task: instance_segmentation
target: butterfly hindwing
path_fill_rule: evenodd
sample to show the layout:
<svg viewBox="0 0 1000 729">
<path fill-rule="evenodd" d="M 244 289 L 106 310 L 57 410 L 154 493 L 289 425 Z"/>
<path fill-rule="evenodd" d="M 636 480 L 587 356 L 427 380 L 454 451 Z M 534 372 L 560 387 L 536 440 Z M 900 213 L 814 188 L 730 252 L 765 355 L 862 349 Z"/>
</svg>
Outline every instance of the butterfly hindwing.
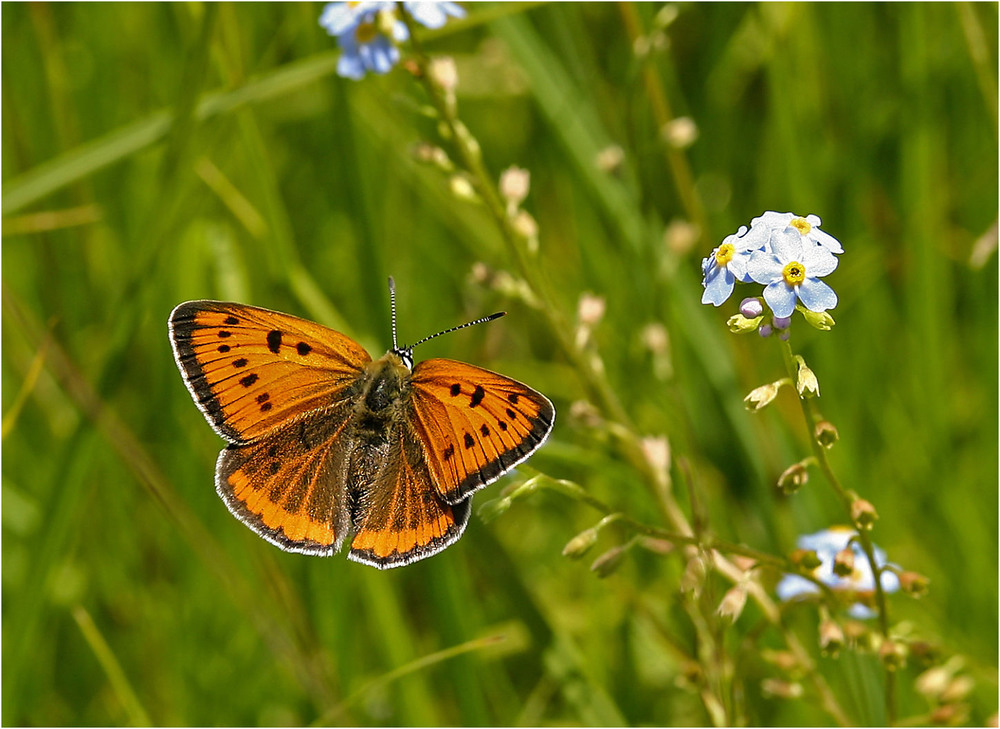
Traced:
<svg viewBox="0 0 1000 729">
<path fill-rule="evenodd" d="M 553 426 L 555 411 L 550 401 L 543 395 L 519 382 L 488 370 L 452 360 L 432 359 L 420 362 L 413 370 L 411 400 L 413 426 L 424 448 L 427 466 L 442 497 L 450 504 L 462 503 L 470 494 L 492 482 L 526 458 L 543 443 Z"/>
<path fill-rule="evenodd" d="M 190 301 L 176 307 L 170 315 L 170 334 L 175 357 L 189 390 L 210 423 L 219 434 L 234 444 L 250 442 L 274 430 L 290 419 L 349 396 L 370 357 L 362 347 L 348 337 L 325 327 L 290 315 L 236 303 L 208 301 Z"/>
<path fill-rule="evenodd" d="M 456 504 L 446 503 L 430 485 L 431 480 L 421 446 L 412 430 L 402 427 L 391 435 L 393 449 L 385 464 L 367 490 L 356 516 L 355 535 L 351 544 L 350 559 L 383 569 L 404 565 L 437 553 L 459 539 L 469 519 L 471 502 L 467 500 Z"/>
<path fill-rule="evenodd" d="M 351 524 L 346 489 L 349 453 L 345 431 L 351 427 L 351 409 L 348 403 L 336 407 L 314 412 L 292 421 L 252 444 L 232 444 L 222 451 L 218 460 L 216 474 L 217 491 L 232 513 L 265 539 L 285 550 L 310 554 L 328 555 L 337 552 Z"/>
</svg>

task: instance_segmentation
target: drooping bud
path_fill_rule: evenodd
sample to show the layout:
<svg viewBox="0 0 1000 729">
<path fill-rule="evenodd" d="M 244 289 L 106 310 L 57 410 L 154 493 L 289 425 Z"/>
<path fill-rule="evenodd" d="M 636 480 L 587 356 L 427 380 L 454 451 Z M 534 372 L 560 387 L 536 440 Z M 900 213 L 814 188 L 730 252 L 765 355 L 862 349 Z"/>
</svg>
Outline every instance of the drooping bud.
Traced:
<svg viewBox="0 0 1000 729">
<path fill-rule="evenodd" d="M 797 548 L 790 553 L 789 558 L 791 562 L 809 573 L 822 565 L 822 561 L 816 551 L 812 549 Z"/>
<path fill-rule="evenodd" d="M 835 554 L 833 569 L 834 574 L 843 577 L 849 576 L 854 572 L 855 554 L 851 547 L 846 547 Z"/>
<path fill-rule="evenodd" d="M 913 571 L 903 571 L 898 574 L 901 589 L 906 593 L 914 597 L 921 597 L 927 594 L 929 586 L 929 579 L 925 576 Z"/>
<path fill-rule="evenodd" d="M 834 425 L 828 421 L 824 420 L 816 424 L 814 436 L 819 444 L 823 447 L 827 449 L 831 448 L 839 439 L 839 433 Z"/>
<path fill-rule="evenodd" d="M 837 622 L 828 617 L 819 624 L 819 644 L 822 652 L 835 658 L 843 647 L 845 640 L 844 631 Z"/>
<path fill-rule="evenodd" d="M 879 656 L 887 671 L 895 671 L 902 667 L 905 663 L 905 646 L 894 639 L 888 638 L 883 640 L 879 650 Z"/>
<path fill-rule="evenodd" d="M 799 462 L 787 468 L 779 477 L 777 484 L 778 488 L 783 494 L 788 495 L 795 493 L 804 485 L 808 482 L 808 471 L 804 462 Z"/>
<path fill-rule="evenodd" d="M 856 498 L 851 505 L 851 514 L 852 520 L 858 529 L 871 530 L 878 516 L 874 506 L 868 501 L 861 498 Z"/>
</svg>

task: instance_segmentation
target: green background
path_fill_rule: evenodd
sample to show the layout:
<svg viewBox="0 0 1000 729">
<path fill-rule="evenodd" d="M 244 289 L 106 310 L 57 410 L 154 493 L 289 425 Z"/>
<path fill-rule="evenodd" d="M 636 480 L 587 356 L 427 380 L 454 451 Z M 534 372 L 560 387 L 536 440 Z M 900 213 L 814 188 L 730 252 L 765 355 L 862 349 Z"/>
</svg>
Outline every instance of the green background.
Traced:
<svg viewBox="0 0 1000 729">
<path fill-rule="evenodd" d="M 446 174 L 413 158 L 414 144 L 438 139 L 422 88 L 403 69 L 356 83 L 335 76 L 336 44 L 317 24 L 320 4 L 3 4 L 3 724 L 113 724 L 699 724 L 711 721 L 690 681 L 699 651 L 678 587 L 685 560 L 636 550 L 604 581 L 587 569 L 593 558 L 631 536 L 611 527 L 582 562 L 560 556 L 565 543 L 602 516 L 583 503 L 543 488 L 488 523 L 474 514 L 464 539 L 432 559 L 385 573 L 347 561 L 283 554 L 234 521 L 213 491 L 213 467 L 221 442 L 194 407 L 172 361 L 165 320 L 176 303 L 197 297 L 238 300 L 310 318 L 347 333 L 377 356 L 390 345 L 387 275 L 398 282 L 400 338 L 405 342 L 502 308 L 507 318 L 429 342 L 416 357 L 448 356 L 497 369 L 547 393 L 559 412 L 553 435 L 530 465 L 551 477 L 568 479 L 641 522 L 660 524 L 654 501 L 607 435 L 570 414 L 585 389 L 537 310 L 489 284 L 498 272 L 519 273 L 484 208 L 452 196 Z M 793 498 L 776 494 L 776 475 L 809 452 L 797 404 L 787 390 L 763 413 L 742 410 L 745 392 L 784 375 L 776 341 L 728 334 L 724 325 L 749 285 L 718 310 L 700 305 L 700 261 L 718 241 L 767 209 L 817 215 L 846 250 L 829 282 L 841 296 L 833 332 L 817 333 L 796 317 L 792 339 L 822 383 L 821 409 L 842 436 L 830 456 L 841 481 L 876 504 L 880 517 L 872 536 L 894 562 L 931 578 L 926 598 L 889 597 L 898 634 L 929 641 L 974 679 L 968 720 L 980 724 L 997 711 L 997 4 L 468 5 L 468 18 L 420 35 L 429 52 L 457 58 L 459 111 L 495 176 L 512 163 L 531 170 L 527 208 L 539 222 L 539 266 L 566 321 L 584 291 L 604 297 L 607 313 L 593 335 L 612 389 L 641 433 L 670 437 L 682 503 L 695 492 L 709 528 L 724 539 L 781 555 L 797 537 L 846 520 L 819 473 Z M 734 661 L 731 697 L 750 724 L 829 723 L 815 701 L 769 698 L 761 681 L 781 673 L 761 650 L 781 647 L 781 637 L 750 607 L 720 640 Z M 878 662 L 866 651 L 819 657 L 815 609 L 788 610 L 787 624 L 809 648 L 852 722 L 884 722 Z M 673 158 L 661 132 L 664 105 L 697 124 L 698 140 Z M 930 707 L 912 685 L 924 665 L 913 659 L 899 674 L 899 716 L 922 716 Z M 669 351 L 654 358 L 641 336 L 651 322 L 666 327 Z M 669 223 L 695 219 L 703 226 L 693 245 L 665 234 Z M 599 170 L 595 156 L 613 144 L 624 152 L 619 168 Z M 476 508 L 525 478 L 520 473 L 476 496 Z M 472 274 L 478 262 L 491 274 L 486 286 Z"/>
</svg>

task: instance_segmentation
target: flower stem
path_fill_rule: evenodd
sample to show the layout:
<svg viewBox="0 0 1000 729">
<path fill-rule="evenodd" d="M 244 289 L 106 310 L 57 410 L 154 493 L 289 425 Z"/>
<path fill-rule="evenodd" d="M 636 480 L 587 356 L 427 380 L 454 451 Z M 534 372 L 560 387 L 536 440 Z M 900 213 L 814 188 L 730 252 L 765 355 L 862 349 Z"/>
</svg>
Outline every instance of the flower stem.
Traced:
<svg viewBox="0 0 1000 729">
<path fill-rule="evenodd" d="M 818 442 L 814 434 L 819 419 L 813 398 L 798 397 L 806 423 L 810 445 L 816 462 L 844 508 L 852 524 L 851 508 L 854 498 L 850 492 L 843 487 L 833 470 L 828 458 L 826 449 Z M 867 529 L 856 528 L 859 542 L 870 566 L 874 579 L 874 587 L 879 625 L 883 637 L 889 638 L 889 622 L 887 602 L 881 580 L 882 569 L 876 561 L 873 544 Z M 889 724 L 895 723 L 895 672 L 886 670 L 886 710 Z M 797 381 L 797 365 L 789 341 L 780 341 L 781 350 L 786 369 L 793 382 Z"/>
</svg>

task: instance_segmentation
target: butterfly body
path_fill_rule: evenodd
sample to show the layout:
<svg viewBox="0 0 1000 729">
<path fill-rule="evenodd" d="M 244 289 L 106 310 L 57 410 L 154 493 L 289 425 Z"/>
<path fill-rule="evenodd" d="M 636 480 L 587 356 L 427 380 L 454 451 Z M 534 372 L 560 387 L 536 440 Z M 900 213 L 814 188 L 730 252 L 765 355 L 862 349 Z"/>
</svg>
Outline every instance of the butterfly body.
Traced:
<svg viewBox="0 0 1000 729">
<path fill-rule="evenodd" d="M 170 335 L 176 361 L 191 394 L 213 428 L 229 442 L 216 463 L 216 489 L 232 513 L 262 537 L 287 551 L 330 556 L 353 533 L 349 558 L 381 568 L 400 566 L 436 553 L 459 539 L 468 521 L 472 493 L 495 480 L 538 448 L 551 430 L 555 410 L 545 396 L 505 376 L 454 360 L 432 359 L 412 365 L 412 348 L 394 348 L 375 361 L 350 338 L 314 323 L 285 314 L 230 302 L 194 301 L 179 305 L 170 316 Z"/>
</svg>

